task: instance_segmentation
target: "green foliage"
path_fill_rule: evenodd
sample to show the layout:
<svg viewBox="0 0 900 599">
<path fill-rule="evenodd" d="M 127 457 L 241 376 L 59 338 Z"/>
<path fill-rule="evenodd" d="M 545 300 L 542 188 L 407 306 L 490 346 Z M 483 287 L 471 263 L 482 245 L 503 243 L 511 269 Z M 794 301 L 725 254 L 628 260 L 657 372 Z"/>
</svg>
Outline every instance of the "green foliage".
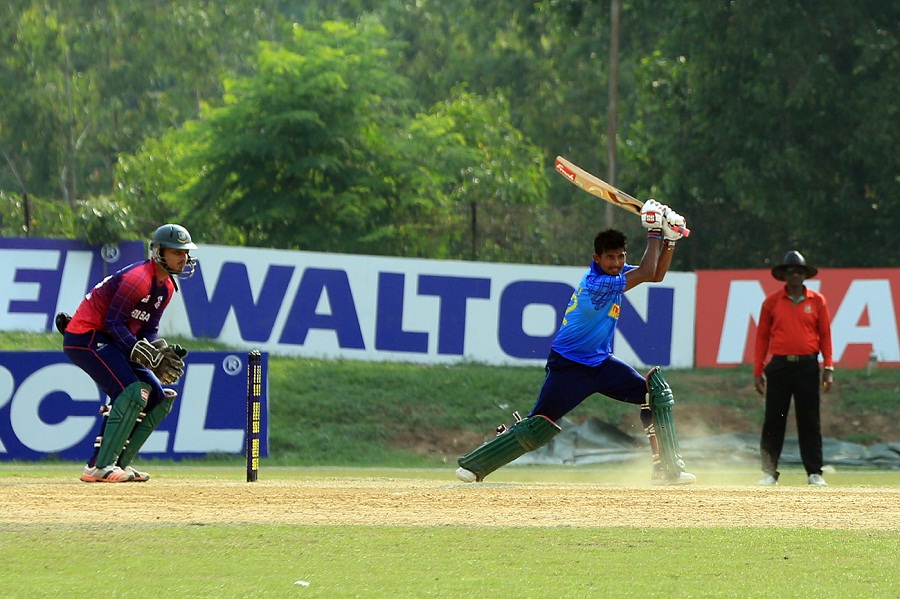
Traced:
<svg viewBox="0 0 900 599">
<path fill-rule="evenodd" d="M 183 0 L 177 3 L 17 0 L 6 3 L 0 26 L 0 86 L 11 91 L 0 106 L 0 194 L 34 198 L 35 218 L 28 226 L 16 206 L 0 207 L 3 234 L 73 235 L 76 202 L 113 196 L 140 231 L 174 219 L 199 227 L 199 241 L 394 255 L 569 264 L 584 264 L 595 230 L 612 225 L 637 233 L 635 222 L 623 211 L 612 211 L 553 173 L 550 163 L 560 153 L 640 198 L 656 197 L 684 213 L 696 234 L 675 253 L 674 269 L 762 267 L 794 246 L 820 267 L 900 266 L 900 255 L 882 250 L 892 241 L 891 216 L 897 203 L 900 64 L 894 7 L 878 0 L 785 3 L 629 0 L 622 3 L 617 95 L 610 95 L 610 4 L 577 0 L 420 2 L 356 0 L 285 2 Z M 614 96 L 618 113 L 615 173 L 606 162 L 608 109 Z M 42 212 L 37 197 L 56 207 L 57 220 Z"/>
<path fill-rule="evenodd" d="M 408 82 L 391 65 L 397 50 L 378 21 L 364 20 L 357 26 L 325 21 L 317 31 L 296 27 L 291 42 L 261 44 L 254 75 L 226 79 L 223 106 L 206 110 L 201 118 L 159 140 L 146 143 L 139 156 L 123 158 L 121 168 L 123 197 L 132 203 L 156 194 L 164 205 L 183 207 L 178 219 L 190 228 L 203 231 L 206 241 L 329 251 L 457 258 L 464 250 L 458 245 L 467 230 L 474 232 L 469 245 L 476 256 L 481 245 L 474 222 L 467 229 L 465 217 L 479 204 L 541 204 L 546 187 L 540 155 L 510 123 L 508 103 L 501 97 L 485 98 L 459 91 L 451 102 L 440 104 L 427 113 L 414 116 Z"/>
<path fill-rule="evenodd" d="M 135 224 L 128 208 L 113 198 L 101 197 L 78 202 L 75 228 L 77 237 L 92 245 L 105 244 L 114 244 L 125 239 L 133 237 L 136 233 Z"/>
<path fill-rule="evenodd" d="M 51 201 L 21 194 L 0 191 L 0 236 L 17 237 L 77 238 L 74 211 L 70 205 L 57 201 Z"/>
<path fill-rule="evenodd" d="M 197 115 L 201 101 L 219 97 L 222 70 L 245 68 L 245 54 L 269 34 L 279 35 L 280 26 L 272 22 L 273 15 L 251 0 L 230 0 L 226 6 L 201 0 L 187 0 L 172 7 L 165 3 L 126 0 L 121 2 L 19 0 L 7 3 L 0 25 L 0 32 L 8 42 L 0 53 L 0 85 L 11 91 L 0 106 L 0 143 L 5 159 L 0 165 L 0 189 L 16 189 L 39 197 L 57 197 L 71 203 L 79 198 L 110 193 L 115 185 L 114 168 L 118 154 L 134 151 L 146 136 L 158 134 Z"/>
<path fill-rule="evenodd" d="M 643 165 L 642 181 L 657 197 L 676 206 L 702 231 L 704 242 L 686 244 L 691 267 L 759 267 L 791 248 L 799 248 L 821 266 L 896 266 L 900 262 L 881 251 L 892 233 L 884 212 L 897 201 L 895 173 L 900 165 L 895 151 L 898 111 L 886 108 L 884 91 L 899 84 L 900 63 L 895 36 L 897 22 L 871 2 L 826 3 L 811 11 L 796 3 L 773 3 L 763 10 L 756 3 L 677 3 L 661 13 L 666 32 L 657 48 L 644 56 L 641 67 L 634 158 Z M 754 234 L 736 243 L 734 228 Z M 842 244 L 832 243 L 839 230 Z"/>
<path fill-rule="evenodd" d="M 370 230 L 369 224 L 390 205 L 395 192 L 389 176 L 379 164 L 382 159 L 374 150 L 393 146 L 389 141 L 378 143 L 385 134 L 392 137 L 399 133 L 397 126 L 402 114 L 406 82 L 391 70 L 385 31 L 373 21 L 357 28 L 338 23 L 326 23 L 318 32 L 297 28 L 291 43 L 261 45 L 255 76 L 226 80 L 225 106 L 208 111 L 196 126 L 204 147 L 194 162 L 203 171 L 186 187 L 183 196 L 197 198 L 197 209 L 184 217 L 187 224 L 216 218 L 241 233 L 243 242 L 254 245 L 335 251 L 361 251 L 366 245 L 359 240 Z"/>
</svg>

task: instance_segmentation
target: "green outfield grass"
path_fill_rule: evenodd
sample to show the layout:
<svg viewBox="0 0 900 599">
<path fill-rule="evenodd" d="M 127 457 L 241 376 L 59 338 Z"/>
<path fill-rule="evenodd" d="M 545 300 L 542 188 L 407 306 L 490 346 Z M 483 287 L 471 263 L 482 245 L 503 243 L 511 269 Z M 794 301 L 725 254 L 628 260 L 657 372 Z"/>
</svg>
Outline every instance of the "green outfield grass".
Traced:
<svg viewBox="0 0 900 599">
<path fill-rule="evenodd" d="M 472 527 L 256 526 L 154 527 L 130 528 L 120 525 L 86 529 L 0 528 L 0 557 L 3 563 L 3 597 L 82 597 L 322 597 L 459 597 L 572 598 L 595 597 L 897 597 L 897 535 L 889 532 L 756 529 L 519 529 L 501 530 Z"/>
</svg>

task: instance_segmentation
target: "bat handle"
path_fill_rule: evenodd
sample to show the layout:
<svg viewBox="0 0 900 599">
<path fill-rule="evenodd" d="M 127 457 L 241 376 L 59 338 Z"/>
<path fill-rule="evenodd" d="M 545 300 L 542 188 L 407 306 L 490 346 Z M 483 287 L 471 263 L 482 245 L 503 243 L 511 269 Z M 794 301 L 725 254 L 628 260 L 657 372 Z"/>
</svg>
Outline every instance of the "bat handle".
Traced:
<svg viewBox="0 0 900 599">
<path fill-rule="evenodd" d="M 671 228 L 674 230 L 680 233 L 685 237 L 689 236 L 691 232 L 689 228 L 682 226 L 676 226 Z"/>
</svg>

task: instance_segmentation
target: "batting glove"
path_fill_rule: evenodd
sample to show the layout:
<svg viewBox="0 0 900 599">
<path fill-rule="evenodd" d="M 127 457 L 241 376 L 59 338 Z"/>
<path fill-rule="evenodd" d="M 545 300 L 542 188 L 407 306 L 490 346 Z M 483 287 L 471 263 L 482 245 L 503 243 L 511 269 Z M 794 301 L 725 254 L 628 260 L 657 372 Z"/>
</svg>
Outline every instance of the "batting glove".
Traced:
<svg viewBox="0 0 900 599">
<path fill-rule="evenodd" d="M 641 209 L 641 223 L 643 227 L 649 231 L 659 232 L 663 227 L 664 218 L 663 217 L 664 206 L 655 200 L 651 199 L 645 202 Z"/>
</svg>

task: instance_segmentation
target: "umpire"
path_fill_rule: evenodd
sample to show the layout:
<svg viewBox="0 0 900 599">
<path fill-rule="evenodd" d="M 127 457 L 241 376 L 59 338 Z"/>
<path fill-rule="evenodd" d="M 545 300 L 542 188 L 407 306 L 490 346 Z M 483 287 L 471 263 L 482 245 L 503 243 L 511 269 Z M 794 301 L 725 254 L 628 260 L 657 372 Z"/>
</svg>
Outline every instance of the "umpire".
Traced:
<svg viewBox="0 0 900 599">
<path fill-rule="evenodd" d="M 765 298 L 761 307 L 755 344 L 754 373 L 754 389 L 765 396 L 765 416 L 760 443 L 762 469 L 765 474 L 758 485 L 776 485 L 779 477 L 777 466 L 783 447 L 787 417 L 793 396 L 801 457 L 808 477 L 808 485 L 826 486 L 822 469 L 823 461 L 820 419 L 819 353 L 822 357 L 824 369 L 821 376 L 821 388 L 828 392 L 833 384 L 833 361 L 829 311 L 824 295 L 805 287 L 804 280 L 817 276 L 817 269 L 809 265 L 799 251 L 788 251 L 781 264 L 772 268 L 772 277 L 786 283 L 783 288 Z M 772 358 L 763 366 L 768 355 Z"/>
</svg>

